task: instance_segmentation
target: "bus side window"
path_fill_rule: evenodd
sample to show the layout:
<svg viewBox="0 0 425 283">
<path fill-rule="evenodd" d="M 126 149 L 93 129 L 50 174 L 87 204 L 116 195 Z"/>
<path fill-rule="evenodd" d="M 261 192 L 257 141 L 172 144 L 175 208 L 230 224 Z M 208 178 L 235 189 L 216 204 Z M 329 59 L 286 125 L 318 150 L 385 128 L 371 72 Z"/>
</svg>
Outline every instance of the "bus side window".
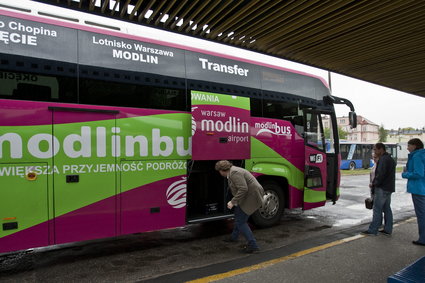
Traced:
<svg viewBox="0 0 425 283">
<path fill-rule="evenodd" d="M 261 117 L 263 116 L 262 105 L 262 99 L 250 98 L 250 106 L 251 116 L 257 117 Z"/>
<path fill-rule="evenodd" d="M 18 83 L 17 88 L 13 90 L 13 93 L 12 98 L 15 99 L 24 100 L 45 101 L 51 101 L 52 96 L 52 92 L 50 87 L 46 86 L 32 84 L 22 83 Z"/>
<path fill-rule="evenodd" d="M 304 132 L 304 123 L 303 116 L 295 116 L 290 119 L 290 120 L 297 132 L 300 136 L 303 136 Z"/>
<path fill-rule="evenodd" d="M 315 147 L 322 151 L 326 152 L 326 146 L 324 142 L 324 138 L 323 131 L 321 126 L 321 122 L 320 115 L 316 113 L 312 113 L 308 112 L 306 114 L 306 129 L 304 138 L 305 138 L 307 144 L 313 147 Z"/>
<path fill-rule="evenodd" d="M 76 77 L 68 76 L 60 76 L 56 74 L 51 75 L 46 73 L 41 74 L 34 72 L 35 73 L 0 71 L 0 98 L 21 100 L 38 101 L 72 102 L 77 102 L 77 82 Z"/>
<path fill-rule="evenodd" d="M 268 118 L 272 118 L 284 120 L 291 122 L 297 132 L 302 137 L 304 133 L 304 119 L 299 110 L 297 104 L 288 102 L 277 101 L 267 100 L 263 100 L 263 109 L 264 117 Z"/>
<path fill-rule="evenodd" d="M 263 103 L 263 109 L 264 117 L 268 118 L 272 118 L 286 120 L 291 120 L 292 117 L 297 116 L 298 116 L 298 108 L 297 104 L 288 102 L 277 101 L 269 100 L 264 100 Z"/>
<path fill-rule="evenodd" d="M 164 87 L 160 85 L 156 86 L 139 83 L 135 83 L 100 80 L 88 78 L 80 78 L 80 103 L 85 104 L 96 104 L 114 106 L 135 107 L 174 110 L 186 110 L 186 99 L 185 90 L 181 88 Z"/>
</svg>

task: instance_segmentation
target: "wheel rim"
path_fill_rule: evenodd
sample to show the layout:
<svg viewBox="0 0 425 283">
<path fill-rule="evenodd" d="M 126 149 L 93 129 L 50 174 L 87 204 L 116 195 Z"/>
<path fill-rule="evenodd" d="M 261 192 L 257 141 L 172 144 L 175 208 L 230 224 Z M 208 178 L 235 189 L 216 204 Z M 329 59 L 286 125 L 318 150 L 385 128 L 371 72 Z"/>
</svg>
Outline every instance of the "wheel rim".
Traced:
<svg viewBox="0 0 425 283">
<path fill-rule="evenodd" d="M 274 217 L 278 212 L 279 208 L 279 196 L 273 191 L 266 191 L 267 198 L 263 205 L 259 208 L 259 212 L 262 217 L 266 219 L 270 219 Z"/>
</svg>

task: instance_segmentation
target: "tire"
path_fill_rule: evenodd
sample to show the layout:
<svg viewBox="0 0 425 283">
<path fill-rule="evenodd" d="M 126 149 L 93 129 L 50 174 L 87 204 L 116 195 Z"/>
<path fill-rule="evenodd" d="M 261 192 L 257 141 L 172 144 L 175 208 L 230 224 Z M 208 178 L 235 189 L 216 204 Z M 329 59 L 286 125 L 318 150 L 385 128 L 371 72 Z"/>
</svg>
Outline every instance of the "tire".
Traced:
<svg viewBox="0 0 425 283">
<path fill-rule="evenodd" d="M 356 165 L 355 162 L 350 162 L 349 166 L 349 170 L 353 170 L 356 169 Z"/>
<path fill-rule="evenodd" d="M 258 209 L 251 217 L 254 224 L 259 227 L 263 228 L 272 226 L 278 223 L 282 217 L 284 210 L 285 199 L 284 194 L 281 187 L 277 183 L 273 181 L 267 181 L 262 184 L 265 193 L 269 196 L 264 205 Z"/>
</svg>

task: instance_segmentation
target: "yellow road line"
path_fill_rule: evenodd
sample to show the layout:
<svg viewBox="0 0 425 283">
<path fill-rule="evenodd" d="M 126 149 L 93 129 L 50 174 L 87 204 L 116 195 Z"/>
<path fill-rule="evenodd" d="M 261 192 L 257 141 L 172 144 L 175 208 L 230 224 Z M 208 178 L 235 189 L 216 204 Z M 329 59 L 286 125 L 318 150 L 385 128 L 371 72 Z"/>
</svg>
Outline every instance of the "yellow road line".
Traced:
<svg viewBox="0 0 425 283">
<path fill-rule="evenodd" d="M 362 235 L 357 235 L 352 237 L 351 237 L 329 243 L 298 252 L 290 255 L 263 262 L 258 264 L 247 267 L 242 268 L 219 274 L 213 275 L 206 277 L 190 281 L 187 281 L 187 283 L 201 283 L 212 282 L 242 274 L 246 273 L 263 268 L 282 262 L 299 257 L 322 250 L 345 243 L 358 239 L 366 237 Z"/>
<path fill-rule="evenodd" d="M 289 260 L 329 248 L 335 246 L 355 240 L 366 237 L 368 236 L 359 234 L 354 236 L 343 239 L 322 245 L 305 250 L 286 256 L 267 261 L 254 265 L 242 268 L 219 274 L 213 275 L 198 279 L 185 282 L 188 283 L 203 283 L 212 282 L 227 278 L 246 273 L 263 268 L 282 262 Z M 402 224 L 411 222 L 416 220 L 416 217 L 412 217 L 401 222 L 395 224 L 394 227 L 396 227 Z"/>
</svg>

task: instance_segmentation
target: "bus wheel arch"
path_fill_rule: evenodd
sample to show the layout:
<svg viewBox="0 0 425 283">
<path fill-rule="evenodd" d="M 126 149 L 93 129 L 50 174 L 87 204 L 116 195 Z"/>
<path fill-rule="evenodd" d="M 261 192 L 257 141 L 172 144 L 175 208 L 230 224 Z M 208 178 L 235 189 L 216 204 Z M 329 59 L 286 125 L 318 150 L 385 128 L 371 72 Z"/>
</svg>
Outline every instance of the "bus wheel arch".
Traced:
<svg viewBox="0 0 425 283">
<path fill-rule="evenodd" d="M 277 177 L 278 178 L 268 178 L 260 179 L 259 181 L 263 187 L 267 197 L 266 197 L 264 205 L 257 210 L 251 217 L 252 222 L 258 227 L 264 228 L 269 227 L 278 224 L 283 215 L 287 200 L 288 193 L 287 188 L 287 183 L 286 179 Z M 280 181 L 281 178 L 284 182 Z"/>
</svg>

